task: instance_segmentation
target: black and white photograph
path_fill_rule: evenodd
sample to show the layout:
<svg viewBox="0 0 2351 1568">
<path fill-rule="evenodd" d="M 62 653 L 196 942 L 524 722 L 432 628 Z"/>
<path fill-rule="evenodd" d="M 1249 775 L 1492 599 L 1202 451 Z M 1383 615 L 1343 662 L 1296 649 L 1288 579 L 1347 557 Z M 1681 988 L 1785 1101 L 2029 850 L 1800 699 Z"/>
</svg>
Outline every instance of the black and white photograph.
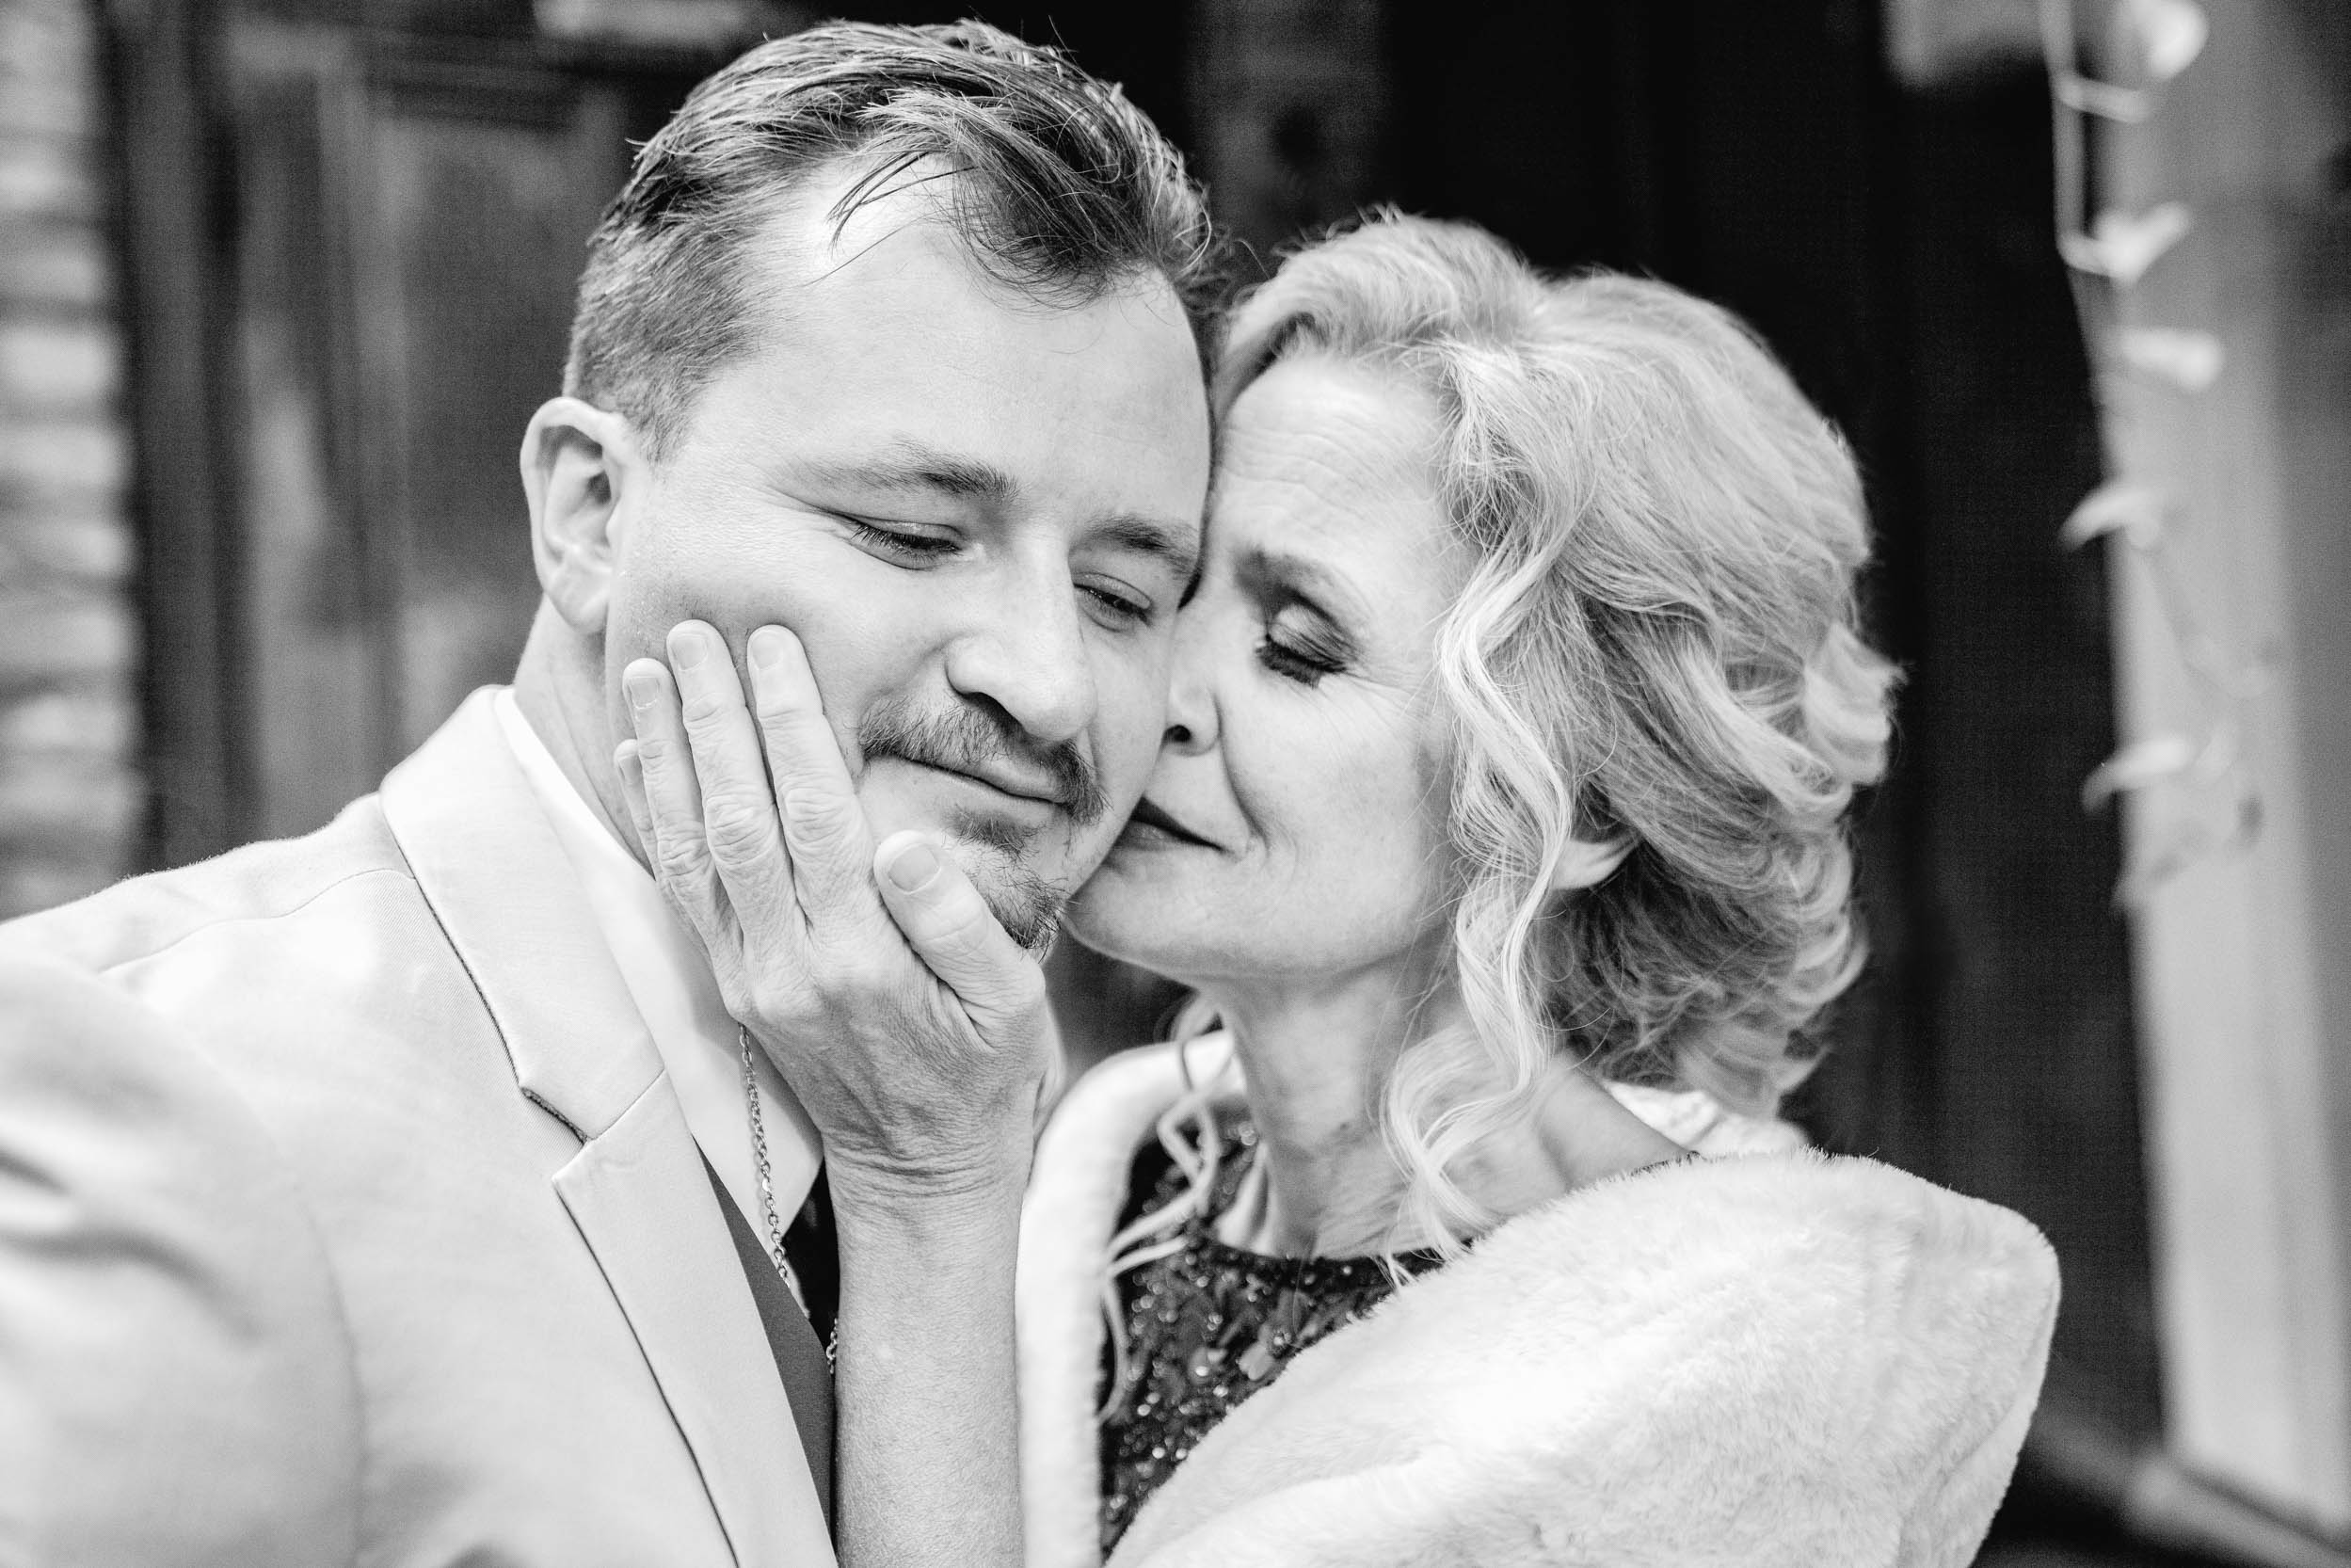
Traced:
<svg viewBox="0 0 2351 1568">
<path fill-rule="evenodd" d="M 2301 0 L 0 0 L 0 1568 L 2351 1568 L 2351 3 Z"/>
</svg>

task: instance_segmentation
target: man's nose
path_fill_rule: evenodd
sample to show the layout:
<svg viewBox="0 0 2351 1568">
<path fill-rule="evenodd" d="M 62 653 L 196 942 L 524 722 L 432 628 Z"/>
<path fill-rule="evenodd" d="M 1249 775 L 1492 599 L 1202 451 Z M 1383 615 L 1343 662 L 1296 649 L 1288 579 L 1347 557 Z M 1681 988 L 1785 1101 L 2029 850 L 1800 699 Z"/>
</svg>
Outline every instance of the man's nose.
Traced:
<svg viewBox="0 0 2351 1568">
<path fill-rule="evenodd" d="M 1085 623 L 1066 571 L 1028 573 L 971 604 L 974 618 L 948 648 L 946 674 L 952 687 L 967 697 L 983 698 L 1000 708 L 1031 739 L 1047 745 L 1074 740 L 1093 721 L 1096 688 L 1086 645 Z"/>
</svg>

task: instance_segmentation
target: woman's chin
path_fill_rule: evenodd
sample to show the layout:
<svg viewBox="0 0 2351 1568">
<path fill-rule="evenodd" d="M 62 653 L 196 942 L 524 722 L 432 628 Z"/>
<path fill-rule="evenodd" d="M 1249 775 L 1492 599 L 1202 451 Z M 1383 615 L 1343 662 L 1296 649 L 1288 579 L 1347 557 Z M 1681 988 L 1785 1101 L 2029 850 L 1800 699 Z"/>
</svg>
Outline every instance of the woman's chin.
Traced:
<svg viewBox="0 0 2351 1568">
<path fill-rule="evenodd" d="M 1170 917 L 1187 906 L 1173 890 L 1156 885 L 1156 880 L 1130 876 L 1108 865 L 1082 887 L 1063 911 L 1062 929 L 1089 949 L 1113 959 L 1176 979 L 1189 945 L 1172 926 Z"/>
</svg>

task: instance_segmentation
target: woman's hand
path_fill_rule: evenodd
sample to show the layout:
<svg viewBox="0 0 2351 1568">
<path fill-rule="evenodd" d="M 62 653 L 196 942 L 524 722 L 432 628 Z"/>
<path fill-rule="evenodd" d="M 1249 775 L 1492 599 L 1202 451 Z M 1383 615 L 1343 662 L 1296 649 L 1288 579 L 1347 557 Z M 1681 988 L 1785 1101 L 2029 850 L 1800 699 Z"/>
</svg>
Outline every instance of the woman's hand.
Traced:
<svg viewBox="0 0 2351 1568">
<path fill-rule="evenodd" d="M 710 625 L 689 620 L 669 634 L 670 665 L 639 659 L 623 673 L 635 735 L 615 757 L 636 831 L 665 894 L 706 948 L 727 1006 L 765 1049 L 821 1132 L 834 1189 L 917 1198 L 1025 1178 L 1031 1127 L 1052 1050 L 1040 967 L 1010 938 L 953 858 L 921 835 L 904 831 L 874 845 L 797 637 L 775 625 L 753 631 L 746 648 L 753 690 L 748 707 L 725 641 Z"/>
</svg>

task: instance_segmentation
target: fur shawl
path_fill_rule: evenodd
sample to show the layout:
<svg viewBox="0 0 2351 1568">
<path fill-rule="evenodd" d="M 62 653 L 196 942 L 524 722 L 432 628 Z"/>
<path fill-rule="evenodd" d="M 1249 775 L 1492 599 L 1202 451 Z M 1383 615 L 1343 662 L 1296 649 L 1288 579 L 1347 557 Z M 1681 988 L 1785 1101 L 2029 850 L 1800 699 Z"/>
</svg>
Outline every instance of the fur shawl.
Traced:
<svg viewBox="0 0 2351 1568">
<path fill-rule="evenodd" d="M 1955 1568 L 1971 1560 L 2005 1489 L 2040 1385 L 2058 1292 L 2055 1256 L 2023 1218 L 1872 1161 L 1811 1154 L 1789 1128 L 1727 1116 L 1702 1096 L 1619 1091 L 1621 1098 L 1669 1135 L 1712 1157 L 1590 1186 L 1502 1224 L 1462 1259 L 1413 1282 L 1367 1318 L 1320 1341 L 1213 1430 L 1143 1509 L 1112 1568 L 1554 1565 L 1558 1568 Z M 1172 1047 L 1113 1057 L 1070 1092 L 1041 1140 L 1020 1238 L 1019 1331 L 1023 1494 L 1031 1568 L 1098 1568 L 1098 1471 L 1092 1409 L 1104 1341 L 1098 1266 L 1137 1151 L 1185 1080 Z M 1220 1042 L 1194 1044 L 1195 1069 Z"/>
</svg>

